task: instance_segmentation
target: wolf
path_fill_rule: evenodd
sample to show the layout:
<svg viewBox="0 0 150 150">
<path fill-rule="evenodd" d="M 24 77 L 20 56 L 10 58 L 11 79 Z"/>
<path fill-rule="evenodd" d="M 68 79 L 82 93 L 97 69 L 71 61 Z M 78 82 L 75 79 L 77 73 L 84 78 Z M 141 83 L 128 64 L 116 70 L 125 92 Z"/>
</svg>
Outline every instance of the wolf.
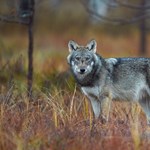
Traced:
<svg viewBox="0 0 150 150">
<path fill-rule="evenodd" d="M 97 44 L 95 40 L 91 40 L 86 46 L 81 46 L 72 40 L 68 42 L 69 54 L 67 58 L 68 64 L 69 64 L 74 77 L 76 81 L 81 88 L 82 92 L 87 96 L 91 103 L 92 108 L 96 119 L 101 117 L 108 121 L 109 115 L 109 111 L 111 104 L 111 100 L 115 99 L 124 101 L 125 100 L 129 101 L 138 102 L 141 106 L 146 115 L 147 119 L 147 123 L 150 124 L 150 58 L 129 58 L 131 57 L 125 58 L 104 58 L 96 52 L 97 50 Z"/>
</svg>

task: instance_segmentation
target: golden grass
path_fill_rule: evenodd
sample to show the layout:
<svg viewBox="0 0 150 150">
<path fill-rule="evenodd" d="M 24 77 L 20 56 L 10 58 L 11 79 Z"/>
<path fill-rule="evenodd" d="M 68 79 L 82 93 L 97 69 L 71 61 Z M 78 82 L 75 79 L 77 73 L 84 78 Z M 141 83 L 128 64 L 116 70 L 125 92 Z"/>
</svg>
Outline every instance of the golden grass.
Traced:
<svg viewBox="0 0 150 150">
<path fill-rule="evenodd" d="M 68 149 L 72 150 L 79 149 L 85 149 L 89 150 L 94 148 L 95 149 L 142 149 L 146 149 L 149 144 L 149 136 L 146 134 L 147 132 L 146 118 L 138 105 L 125 102 L 113 102 L 112 105 L 109 122 L 104 124 L 99 121 L 95 123 L 94 129 L 92 129 L 92 123 L 93 115 L 91 110 L 90 105 L 85 97 L 80 93 L 76 87 L 74 87 L 75 91 L 71 92 L 64 90 L 60 90 L 56 88 L 53 91 L 46 94 L 38 90 L 38 98 L 36 94 L 31 101 L 26 96 L 26 94 L 18 95 L 14 92 L 14 86 L 6 93 L 0 95 L 1 99 L 0 106 L 0 149 L 16 149 L 20 150 L 27 149 Z"/>
</svg>

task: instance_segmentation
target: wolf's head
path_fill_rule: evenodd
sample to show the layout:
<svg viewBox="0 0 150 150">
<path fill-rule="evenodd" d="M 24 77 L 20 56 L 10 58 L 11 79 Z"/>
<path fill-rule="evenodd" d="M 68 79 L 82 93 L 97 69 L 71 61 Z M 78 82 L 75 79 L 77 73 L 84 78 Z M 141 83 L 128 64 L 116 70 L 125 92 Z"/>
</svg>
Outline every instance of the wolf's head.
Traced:
<svg viewBox="0 0 150 150">
<path fill-rule="evenodd" d="M 96 51 L 97 44 L 95 40 L 91 40 L 86 46 L 79 46 L 76 42 L 72 41 L 69 41 L 68 45 L 70 54 L 69 55 L 67 58 L 68 62 L 70 65 L 73 72 L 77 79 L 84 79 L 84 77 L 88 76 L 93 70 L 94 66 L 97 64 L 101 65 L 101 62 L 99 61 L 99 57 L 97 56 Z"/>
</svg>

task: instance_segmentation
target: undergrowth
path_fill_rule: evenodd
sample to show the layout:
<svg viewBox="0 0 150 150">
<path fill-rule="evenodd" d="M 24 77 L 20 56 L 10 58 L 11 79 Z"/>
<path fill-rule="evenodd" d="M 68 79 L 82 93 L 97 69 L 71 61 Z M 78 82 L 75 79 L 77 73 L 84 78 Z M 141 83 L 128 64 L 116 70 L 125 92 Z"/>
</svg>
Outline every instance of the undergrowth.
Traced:
<svg viewBox="0 0 150 150">
<path fill-rule="evenodd" d="M 57 87 L 53 87 L 53 90 L 45 93 L 39 89 L 35 89 L 35 94 L 32 99 L 28 99 L 26 95 L 26 91 L 24 88 L 24 92 L 20 93 L 18 89 L 17 85 L 13 84 L 11 88 L 0 93 L 0 149 L 4 150 L 11 149 L 24 150 L 31 149 L 45 149 L 66 149 L 70 150 L 81 149 L 85 149 L 89 150 L 94 149 L 98 150 L 101 149 L 147 149 L 150 143 L 149 140 L 150 133 L 149 129 L 146 124 L 146 120 L 144 115 L 139 106 L 136 104 L 125 102 L 113 102 L 109 120 L 107 123 L 103 123 L 100 121 L 95 122 L 94 129 L 92 126 L 93 118 L 93 114 L 91 109 L 90 104 L 86 98 L 79 91 L 78 87 L 75 84 L 73 92 L 66 89 L 58 89 Z"/>
</svg>

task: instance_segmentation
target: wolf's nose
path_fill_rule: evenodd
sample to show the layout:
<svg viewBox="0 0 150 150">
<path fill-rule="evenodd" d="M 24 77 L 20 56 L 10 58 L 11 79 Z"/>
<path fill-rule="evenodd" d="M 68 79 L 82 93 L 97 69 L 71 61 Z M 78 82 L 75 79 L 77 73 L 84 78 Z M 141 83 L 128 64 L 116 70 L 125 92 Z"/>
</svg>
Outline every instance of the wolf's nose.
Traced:
<svg viewBox="0 0 150 150">
<path fill-rule="evenodd" d="M 82 73 L 82 75 L 85 71 L 85 69 L 80 69 L 80 73 Z"/>
</svg>

